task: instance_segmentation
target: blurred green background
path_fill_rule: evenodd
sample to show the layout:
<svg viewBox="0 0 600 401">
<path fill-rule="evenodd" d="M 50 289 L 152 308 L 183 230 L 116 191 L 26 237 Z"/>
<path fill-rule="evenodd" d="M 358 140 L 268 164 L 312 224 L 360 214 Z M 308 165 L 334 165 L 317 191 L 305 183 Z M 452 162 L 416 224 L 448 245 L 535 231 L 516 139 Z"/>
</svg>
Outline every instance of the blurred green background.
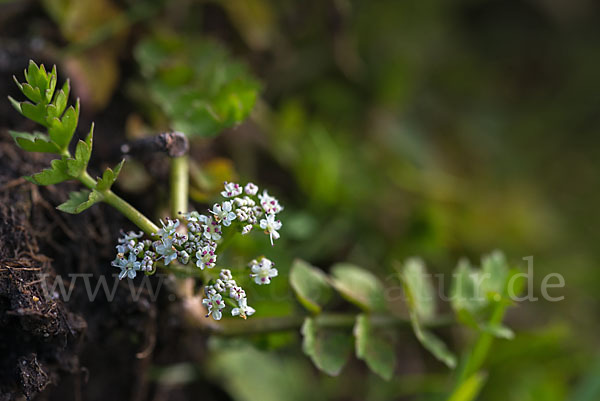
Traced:
<svg viewBox="0 0 600 401">
<path fill-rule="evenodd" d="M 251 113 L 247 121 L 211 137 L 221 126 L 207 124 L 193 140 L 192 152 L 201 172 L 192 183 L 192 195 L 199 205 L 210 199 L 210 182 L 238 176 L 272 189 L 286 207 L 282 239 L 274 249 L 252 245 L 239 251 L 250 256 L 262 249 L 277 262 L 283 278 L 291 261 L 298 256 L 324 269 L 338 261 L 350 261 L 371 270 L 384 280 L 393 272 L 393 262 L 420 255 L 434 273 L 450 273 L 462 255 L 477 263 L 480 255 L 501 248 L 514 266 L 526 267 L 523 257 L 534 256 L 534 291 L 538 297 L 542 278 L 553 271 L 564 275 L 566 286 L 550 293 L 565 298 L 562 302 L 523 302 L 509 312 L 507 324 L 517 332 L 514 341 L 497 340 L 485 367 L 489 378 L 478 400 L 561 400 L 588 401 L 600 400 L 599 297 L 600 226 L 598 173 L 600 153 L 600 3 L 589 0 L 426 0 L 412 1 L 172 0 L 168 1 L 100 0 L 15 0 L 0 4 L 0 63 L 3 71 L 20 72 L 29 58 L 58 64 L 62 77 L 71 76 L 75 94 L 82 99 L 83 120 L 96 120 L 98 159 L 117 159 L 113 148 L 124 140 L 170 127 L 168 121 L 197 119 L 173 110 L 161 111 L 159 99 L 170 99 L 196 67 L 201 75 L 193 84 L 201 88 L 214 85 L 205 95 L 218 106 L 220 93 L 239 97 L 240 106 L 221 110 L 228 118 Z M 211 339 L 203 359 L 155 368 L 155 379 L 167 386 L 185 386 L 195 382 L 209 383 L 205 398 L 245 400 L 440 400 L 453 373 L 427 355 L 408 331 L 399 335 L 399 364 L 393 381 L 383 382 L 355 360 L 336 379 L 320 375 L 301 352 L 297 334 L 233 340 Z M 286 315 L 299 308 L 283 280 L 269 292 L 283 300 L 252 303 L 264 315 Z M 167 59 L 175 66 L 171 73 L 158 77 L 149 65 L 163 55 L 143 50 L 142 44 L 153 39 L 176 43 Z M 133 184 L 153 179 L 132 163 L 121 190 L 134 192 Z M 460 353 L 470 338 L 459 330 L 443 333 L 451 348 Z M 13 82 L 1 82 L 2 90 Z"/>
</svg>

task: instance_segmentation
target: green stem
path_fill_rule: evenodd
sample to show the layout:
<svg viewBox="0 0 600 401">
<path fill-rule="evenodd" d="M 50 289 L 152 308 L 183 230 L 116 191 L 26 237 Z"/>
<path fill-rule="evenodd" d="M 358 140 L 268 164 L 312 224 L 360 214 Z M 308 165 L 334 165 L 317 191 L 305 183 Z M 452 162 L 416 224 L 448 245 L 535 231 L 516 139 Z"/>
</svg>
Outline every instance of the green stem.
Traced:
<svg viewBox="0 0 600 401">
<path fill-rule="evenodd" d="M 158 232 L 159 228 L 145 216 L 130 204 L 109 190 L 108 190 L 103 193 L 104 197 L 104 201 L 118 210 L 143 231 L 148 235 L 152 237 Z"/>
<path fill-rule="evenodd" d="M 127 202 L 114 193 L 110 189 L 102 191 L 97 191 L 103 194 L 103 201 L 114 207 L 149 236 L 153 236 L 159 229 L 153 222 Z M 85 170 L 79 178 L 79 179 L 88 189 L 96 190 L 96 182 Z"/>
<path fill-rule="evenodd" d="M 187 155 L 183 156 L 171 158 L 170 185 L 171 217 L 176 218 L 181 213 L 186 213 L 188 209 L 189 172 L 189 160 Z"/>
<path fill-rule="evenodd" d="M 232 319 L 222 319 L 217 326 L 209 328 L 216 334 L 224 336 L 233 336 L 297 330 L 301 327 L 304 321 L 308 316 L 301 316 L 266 317 L 260 318 L 250 318 L 246 320 Z M 324 313 L 314 317 L 316 323 L 319 327 L 328 328 L 332 328 L 351 329 L 355 324 L 357 315 L 352 314 L 328 313 Z M 409 319 L 385 315 L 374 315 L 370 317 L 371 324 L 376 327 L 410 327 L 411 323 Z M 445 317 L 441 318 L 428 324 L 428 327 L 437 327 L 447 325 L 453 323 L 453 319 Z"/>
<path fill-rule="evenodd" d="M 485 361 L 491 347 L 494 338 L 493 334 L 486 332 L 480 332 L 480 333 L 471 351 L 467 355 L 455 386 L 456 389 L 473 374 L 479 370 Z M 498 303 L 495 307 L 489 320 L 489 325 L 501 325 L 506 309 L 506 305 L 502 303 Z"/>
</svg>

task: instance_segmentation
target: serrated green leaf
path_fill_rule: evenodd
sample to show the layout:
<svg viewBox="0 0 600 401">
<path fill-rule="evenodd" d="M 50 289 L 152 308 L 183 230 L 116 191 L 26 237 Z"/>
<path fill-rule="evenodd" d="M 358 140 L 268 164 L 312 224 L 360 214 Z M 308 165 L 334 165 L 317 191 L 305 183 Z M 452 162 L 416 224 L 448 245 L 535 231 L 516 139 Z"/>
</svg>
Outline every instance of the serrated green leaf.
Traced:
<svg viewBox="0 0 600 401">
<path fill-rule="evenodd" d="M 66 158 L 64 157 L 61 159 L 56 159 L 51 161 L 51 168 L 43 170 L 42 172 L 24 178 L 38 185 L 50 185 L 62 182 L 73 178 L 67 173 L 67 169 Z"/>
<path fill-rule="evenodd" d="M 40 102 L 46 104 L 49 100 L 46 99 L 47 91 L 51 88 L 52 82 L 52 75 L 48 75 L 43 64 L 39 66 L 31 59 L 28 68 L 25 72 L 25 77 L 28 84 L 35 88 L 39 90 L 41 96 Z"/>
<path fill-rule="evenodd" d="M 117 179 L 123 165 L 124 165 L 125 159 L 124 159 L 116 166 L 115 166 L 114 170 L 107 168 L 104 172 L 102 178 L 99 178 L 97 182 L 96 188 L 98 191 L 102 191 L 110 189 L 113 184 Z"/>
<path fill-rule="evenodd" d="M 62 89 L 58 91 L 53 104 L 49 105 L 48 104 L 48 108 L 53 108 L 54 110 L 52 117 L 53 118 L 60 118 L 66 107 L 67 103 L 67 96 L 63 90 Z"/>
<path fill-rule="evenodd" d="M 21 83 L 15 75 L 13 75 L 13 80 L 17 86 L 18 86 L 21 91 L 23 90 L 23 87 Z"/>
<path fill-rule="evenodd" d="M 67 170 L 68 174 L 74 177 L 78 177 L 85 169 L 87 165 L 89 159 L 90 151 L 89 147 L 83 140 L 79 140 L 77 144 L 75 154 L 75 158 L 71 158 L 67 160 Z"/>
<path fill-rule="evenodd" d="M 453 308 L 457 313 L 462 310 L 466 310 L 472 314 L 479 311 L 488 305 L 488 301 L 482 289 L 476 287 L 481 284 L 481 273 L 474 270 L 466 259 L 461 259 L 458 264 L 453 275 L 453 281 L 451 287 L 451 303 Z"/>
<path fill-rule="evenodd" d="M 498 338 L 507 339 L 509 340 L 514 338 L 515 334 L 511 329 L 505 326 L 501 325 L 485 324 L 480 325 L 481 330 L 494 336 Z"/>
<path fill-rule="evenodd" d="M 55 118 L 59 118 L 60 119 L 67 105 L 70 88 L 70 83 L 68 78 L 62 88 L 57 92 L 53 102 L 47 106 L 47 120 L 49 122 Z"/>
<path fill-rule="evenodd" d="M 354 328 L 354 335 L 356 340 L 355 345 L 356 356 L 360 359 L 365 361 L 371 370 L 386 380 L 391 380 L 396 364 L 396 354 L 392 343 L 380 333 L 374 330 L 367 315 L 361 314 L 357 318 Z"/>
<path fill-rule="evenodd" d="M 57 118 L 52 119 L 48 130 L 51 140 L 55 142 L 61 149 L 67 149 L 77 126 L 79 114 L 79 100 L 77 100 L 75 108 L 72 105 L 68 108 L 60 120 Z"/>
<path fill-rule="evenodd" d="M 62 204 L 56 208 L 67 213 L 76 214 L 80 213 L 90 207 L 94 204 L 99 202 L 103 199 L 103 195 L 99 192 L 95 190 L 90 191 L 88 190 L 84 190 L 76 192 L 74 191 L 69 193 L 69 200 Z"/>
<path fill-rule="evenodd" d="M 49 124 L 56 118 L 60 117 L 58 110 L 54 104 L 48 104 L 46 107 L 46 122 Z"/>
<path fill-rule="evenodd" d="M 55 143 L 51 142 L 48 136 L 40 132 L 30 133 L 23 132 L 9 131 L 10 134 L 13 138 L 19 147 L 27 151 L 33 152 L 56 153 L 56 154 L 60 153 L 60 149 L 58 147 Z"/>
<path fill-rule="evenodd" d="M 470 376 L 467 380 L 466 380 L 453 392 L 448 401 L 474 401 L 477 397 L 486 381 L 487 375 L 481 372 L 478 372 Z"/>
<path fill-rule="evenodd" d="M 41 73 L 40 69 L 34 61 L 30 59 L 29 63 L 28 68 L 25 72 L 25 76 L 26 80 L 31 86 L 40 88 L 40 92 L 46 89 L 45 84 L 45 79 Z"/>
<path fill-rule="evenodd" d="M 85 141 L 86 142 L 79 140 L 76 148 L 75 155 L 74 159 L 67 160 L 68 173 L 74 177 L 78 177 L 87 167 L 91 154 L 92 149 L 93 133 L 93 125 Z"/>
<path fill-rule="evenodd" d="M 29 102 L 25 101 L 20 103 L 20 111 L 22 115 L 42 125 L 47 126 L 46 115 L 46 106 L 42 103 L 40 103 L 35 105 Z"/>
<path fill-rule="evenodd" d="M 67 78 L 64 84 L 63 83 L 62 91 L 64 94 L 64 95 L 65 101 L 64 99 L 65 104 L 63 107 L 63 111 L 66 106 L 70 93 L 70 79 Z M 57 107 L 59 107 L 59 106 L 58 102 L 56 102 Z"/>
<path fill-rule="evenodd" d="M 417 258 L 411 258 L 406 261 L 401 273 L 401 277 L 409 309 L 410 318 L 414 333 L 421 344 L 439 360 L 445 363 L 449 368 L 456 368 L 456 358 L 452 352 L 450 352 L 444 343 L 432 333 L 426 330 L 422 326 L 422 322 L 431 321 L 435 314 L 435 304 L 434 291 L 423 261 Z"/>
<path fill-rule="evenodd" d="M 352 336 L 348 333 L 339 329 L 331 329 L 319 328 L 313 318 L 306 317 L 301 330 L 303 337 L 303 350 L 311 359 L 317 368 L 330 375 L 334 376 L 338 375 L 350 356 L 352 348 Z"/>
<path fill-rule="evenodd" d="M 57 80 L 57 76 L 56 65 L 54 65 L 52 70 L 48 77 L 48 86 L 44 93 L 45 95 L 45 102 L 49 104 L 52 100 L 56 86 Z"/>
<path fill-rule="evenodd" d="M 492 324 L 481 322 L 483 318 L 482 313 L 489 304 L 488 292 L 497 296 L 505 293 L 505 284 L 512 273 L 504 269 L 505 263 L 502 254 L 496 253 L 484 259 L 487 267 L 485 272 L 473 270 L 467 260 L 461 260 L 455 270 L 451 293 L 451 302 L 459 321 L 472 328 L 499 338 L 510 339 L 514 338 L 514 333 L 507 327 L 497 324 Z"/>
<path fill-rule="evenodd" d="M 333 292 L 328 282 L 327 277 L 320 269 L 314 267 L 302 260 L 296 259 L 293 264 L 290 271 L 290 284 L 300 302 L 310 311 L 314 313 L 319 313 L 323 305 L 331 298 Z"/>
<path fill-rule="evenodd" d="M 508 268 L 506 260 L 503 253 L 499 251 L 495 251 L 490 254 L 483 257 L 482 260 L 482 272 L 484 275 L 484 279 L 482 283 L 482 287 L 483 293 L 489 296 L 494 297 L 498 300 L 504 293 L 508 275 Z"/>
<path fill-rule="evenodd" d="M 48 75 L 46 70 L 44 64 L 40 64 L 39 67 L 39 69 L 38 80 L 42 82 L 37 82 L 43 84 L 48 82 Z M 46 84 L 46 88 L 48 87 Z"/>
<path fill-rule="evenodd" d="M 386 309 L 386 305 L 383 286 L 377 277 L 370 272 L 357 266 L 345 263 L 341 263 L 333 266 L 331 270 L 333 286 L 344 298 L 365 310 L 372 311 L 380 311 Z"/>
<path fill-rule="evenodd" d="M 433 287 L 430 280 L 430 275 L 427 273 L 424 262 L 418 258 L 410 258 L 405 262 L 401 276 L 403 281 L 408 304 L 411 309 L 415 311 L 420 321 L 430 321 L 434 316 L 436 307 Z"/>
<path fill-rule="evenodd" d="M 431 332 L 422 328 L 417 318 L 413 312 L 411 315 L 411 321 L 415 335 L 421 344 L 439 360 L 445 363 L 449 368 L 454 369 L 457 363 L 455 355 L 447 348 L 446 344 Z"/>
<path fill-rule="evenodd" d="M 35 103 L 38 103 L 42 101 L 42 95 L 40 92 L 39 88 L 35 87 L 35 88 L 28 84 L 29 83 L 25 83 L 19 86 L 23 94 L 30 100 Z"/>
<path fill-rule="evenodd" d="M 14 108 L 21 114 L 22 114 L 21 106 L 20 102 L 16 101 L 15 99 L 10 96 L 8 96 L 9 101 Z"/>
<path fill-rule="evenodd" d="M 461 309 L 456 311 L 457 318 L 460 322 L 473 329 L 481 332 L 490 334 L 498 338 L 509 339 L 509 340 L 514 338 L 514 332 L 510 328 L 500 325 L 494 325 L 487 323 L 478 321 L 477 317 L 470 312 L 469 310 L 465 309 Z"/>
</svg>

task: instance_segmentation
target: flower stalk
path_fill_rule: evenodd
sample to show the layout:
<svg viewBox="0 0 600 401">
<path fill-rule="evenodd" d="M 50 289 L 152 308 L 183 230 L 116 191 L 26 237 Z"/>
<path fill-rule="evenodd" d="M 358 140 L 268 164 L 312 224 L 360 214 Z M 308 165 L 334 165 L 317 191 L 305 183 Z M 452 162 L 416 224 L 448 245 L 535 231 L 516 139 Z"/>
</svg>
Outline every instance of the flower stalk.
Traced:
<svg viewBox="0 0 600 401">
<path fill-rule="evenodd" d="M 185 155 L 171 158 L 170 175 L 171 216 L 176 216 L 187 213 L 188 207 L 189 175 L 189 160 L 187 154 Z"/>
</svg>

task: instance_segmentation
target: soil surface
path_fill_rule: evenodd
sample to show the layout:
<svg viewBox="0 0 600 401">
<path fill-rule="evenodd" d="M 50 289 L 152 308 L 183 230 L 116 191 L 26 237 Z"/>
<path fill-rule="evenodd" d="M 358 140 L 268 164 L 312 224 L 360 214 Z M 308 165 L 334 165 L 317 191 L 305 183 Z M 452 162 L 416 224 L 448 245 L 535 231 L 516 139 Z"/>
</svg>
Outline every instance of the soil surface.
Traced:
<svg viewBox="0 0 600 401">
<path fill-rule="evenodd" d="M 69 215 L 56 210 L 55 206 L 65 201 L 70 190 L 80 189 L 75 183 L 64 183 L 40 188 L 21 177 L 43 170 L 52 157 L 46 155 L 26 153 L 16 147 L 5 130 L 0 130 L 0 356 L 0 400 L 39 399 L 43 400 L 170 399 L 188 399 L 200 389 L 193 387 L 202 385 L 206 393 L 206 383 L 195 383 L 187 387 L 164 385 L 152 381 L 150 367 L 202 359 L 204 340 L 199 332 L 182 329 L 181 306 L 166 282 L 156 296 L 142 284 L 143 277 L 138 277 L 131 288 L 127 281 L 117 282 L 110 262 L 114 257 L 115 240 L 121 227 L 128 229 L 133 228 L 120 215 L 105 205 L 97 205 L 78 215 Z M 102 288 L 94 299 L 90 299 L 89 289 L 94 290 L 103 278 L 114 291 L 114 298 L 110 300 Z M 62 279 L 67 292 L 72 287 L 72 292 L 67 303 L 56 280 Z M 222 393 L 217 388 L 211 394 Z"/>
</svg>

